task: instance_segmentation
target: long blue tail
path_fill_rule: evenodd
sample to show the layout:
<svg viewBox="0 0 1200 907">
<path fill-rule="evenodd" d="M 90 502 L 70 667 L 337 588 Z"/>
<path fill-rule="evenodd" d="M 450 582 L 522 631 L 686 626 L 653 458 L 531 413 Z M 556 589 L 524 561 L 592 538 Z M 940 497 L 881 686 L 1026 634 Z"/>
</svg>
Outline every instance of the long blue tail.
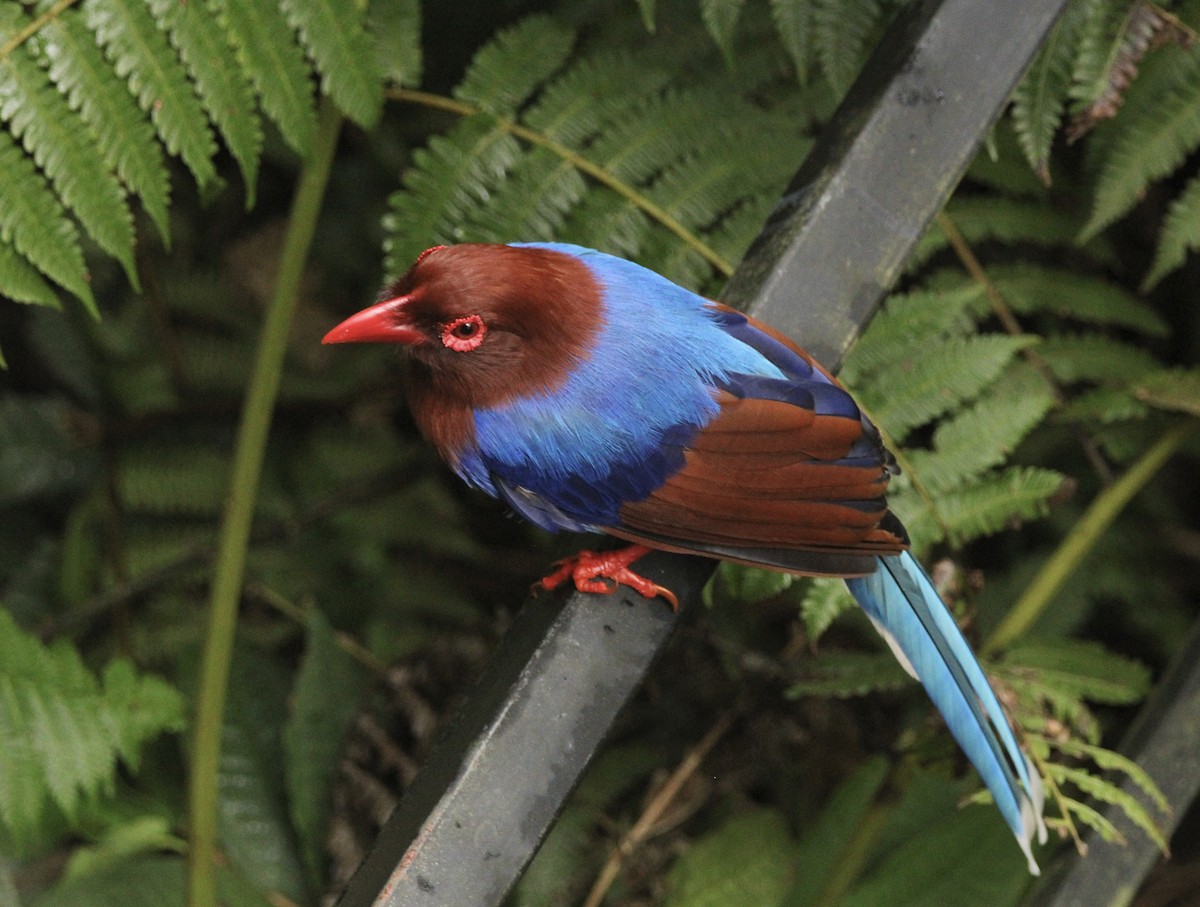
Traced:
<svg viewBox="0 0 1200 907">
<path fill-rule="evenodd" d="M 907 551 L 899 555 L 878 557 L 878 569 L 869 576 L 845 580 L 852 594 L 910 672 L 921 681 L 957 741 L 977 769 L 1028 860 L 1031 874 L 1040 874 L 1030 847 L 1035 832 L 1041 844 L 1047 839 L 1042 814 L 1043 791 L 1039 775 L 1020 750 L 1002 708 L 970 648 L 922 567 Z"/>
</svg>

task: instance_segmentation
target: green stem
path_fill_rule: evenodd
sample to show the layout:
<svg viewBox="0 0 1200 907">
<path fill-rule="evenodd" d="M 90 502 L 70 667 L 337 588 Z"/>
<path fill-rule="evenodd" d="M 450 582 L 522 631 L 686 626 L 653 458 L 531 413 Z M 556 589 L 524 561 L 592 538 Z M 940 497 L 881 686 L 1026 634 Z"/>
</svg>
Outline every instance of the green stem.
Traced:
<svg viewBox="0 0 1200 907">
<path fill-rule="evenodd" d="M 327 97 L 322 103 L 314 149 L 303 167 L 290 215 L 273 294 L 260 337 L 251 379 L 241 416 L 227 501 L 219 536 L 210 603 L 210 613 L 198 684 L 189 795 L 188 907 L 216 907 L 216 856 L 218 813 L 218 775 L 224 710 L 249 538 L 267 438 L 304 264 L 308 256 L 343 117 Z"/>
<path fill-rule="evenodd" d="M 1059 547 L 1045 564 L 1006 617 L 982 647 L 982 655 L 990 654 L 1014 641 L 1027 631 L 1049 604 L 1054 596 L 1096 544 L 1124 507 L 1157 472 L 1184 441 L 1196 424 L 1190 422 L 1175 426 L 1164 433 L 1125 474 L 1099 494 Z"/>
</svg>

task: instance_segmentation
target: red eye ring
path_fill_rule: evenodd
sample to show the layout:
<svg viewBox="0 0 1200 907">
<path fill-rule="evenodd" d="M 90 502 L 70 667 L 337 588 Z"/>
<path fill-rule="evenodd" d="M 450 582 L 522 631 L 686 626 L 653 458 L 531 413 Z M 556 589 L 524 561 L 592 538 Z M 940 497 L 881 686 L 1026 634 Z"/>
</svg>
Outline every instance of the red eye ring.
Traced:
<svg viewBox="0 0 1200 907">
<path fill-rule="evenodd" d="M 476 349 L 482 342 L 487 332 L 487 326 L 479 315 L 470 315 L 457 318 L 443 326 L 441 334 L 441 339 L 445 347 L 457 352 L 466 352 Z"/>
<path fill-rule="evenodd" d="M 420 253 L 412 266 L 414 267 L 433 252 L 446 248 L 446 245 L 436 245 L 429 248 Z"/>
</svg>

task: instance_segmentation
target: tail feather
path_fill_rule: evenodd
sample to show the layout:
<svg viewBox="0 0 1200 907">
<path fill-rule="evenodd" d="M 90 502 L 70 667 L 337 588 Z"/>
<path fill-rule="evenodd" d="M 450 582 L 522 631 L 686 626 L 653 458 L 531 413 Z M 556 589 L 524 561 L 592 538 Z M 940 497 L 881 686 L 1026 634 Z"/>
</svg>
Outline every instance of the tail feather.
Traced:
<svg viewBox="0 0 1200 907">
<path fill-rule="evenodd" d="M 970 648 L 924 570 L 907 551 L 896 556 L 879 556 L 877 570 L 869 576 L 845 580 L 851 592 L 908 670 L 921 681 L 958 742 L 979 773 L 1028 860 L 1030 872 L 1036 875 L 1040 872 L 1032 854 L 1031 841 L 1035 834 L 1041 844 L 1047 839 L 1042 816 L 1043 792 L 1040 777 L 1019 747 L 1002 708 Z"/>
</svg>

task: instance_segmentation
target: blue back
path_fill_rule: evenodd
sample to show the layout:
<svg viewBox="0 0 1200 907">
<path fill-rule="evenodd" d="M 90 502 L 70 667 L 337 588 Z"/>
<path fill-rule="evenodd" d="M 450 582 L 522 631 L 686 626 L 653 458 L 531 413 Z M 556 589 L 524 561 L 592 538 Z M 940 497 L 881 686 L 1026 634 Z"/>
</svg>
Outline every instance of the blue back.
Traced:
<svg viewBox="0 0 1200 907">
<path fill-rule="evenodd" d="M 590 267 L 602 288 L 604 321 L 590 355 L 580 361 L 565 383 L 550 394 L 527 397 L 474 413 L 478 449 L 462 455 L 459 470 L 466 480 L 506 500 L 526 517 L 548 529 L 586 530 L 617 523 L 620 504 L 644 498 L 682 465 L 682 446 L 718 412 L 714 388 L 733 388 L 741 376 L 752 376 L 790 387 L 784 371 L 764 354 L 733 336 L 722 322 L 730 320 L 711 308 L 705 299 L 632 262 L 578 246 L 553 243 L 529 243 L 576 256 Z"/>
</svg>

